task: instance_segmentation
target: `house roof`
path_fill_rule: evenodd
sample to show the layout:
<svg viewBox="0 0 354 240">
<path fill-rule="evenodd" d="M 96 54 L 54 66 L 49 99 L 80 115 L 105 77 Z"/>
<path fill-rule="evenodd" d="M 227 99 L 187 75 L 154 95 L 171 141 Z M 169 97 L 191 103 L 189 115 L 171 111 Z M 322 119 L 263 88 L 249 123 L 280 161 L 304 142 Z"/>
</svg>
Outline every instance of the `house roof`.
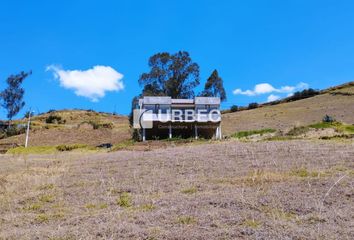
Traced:
<svg viewBox="0 0 354 240">
<path fill-rule="evenodd" d="M 195 104 L 201 104 L 216 105 L 220 105 L 220 98 L 216 97 L 196 97 L 193 99 L 172 99 L 171 97 L 165 96 L 145 96 L 141 99 L 139 99 L 139 103 L 148 105 L 151 104 L 164 104 L 169 105 L 174 104 L 180 105 L 188 104 L 186 105 Z"/>
</svg>

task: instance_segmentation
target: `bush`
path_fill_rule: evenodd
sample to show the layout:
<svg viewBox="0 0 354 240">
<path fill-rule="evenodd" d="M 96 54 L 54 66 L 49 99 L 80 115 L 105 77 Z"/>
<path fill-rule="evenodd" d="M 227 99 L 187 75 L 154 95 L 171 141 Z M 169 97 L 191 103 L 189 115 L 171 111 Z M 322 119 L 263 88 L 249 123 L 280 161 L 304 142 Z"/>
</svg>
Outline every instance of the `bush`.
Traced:
<svg viewBox="0 0 354 240">
<path fill-rule="evenodd" d="M 258 108 L 259 104 L 258 106 L 258 103 L 254 102 L 255 103 L 251 103 L 248 105 L 248 109 L 253 109 Z"/>
<path fill-rule="evenodd" d="M 298 127 L 293 127 L 290 131 L 285 134 L 288 136 L 297 136 L 307 133 L 309 130 L 309 128 L 305 126 L 302 126 Z"/>
<path fill-rule="evenodd" d="M 15 125 L 6 126 L 8 125 L 1 126 L 0 131 L 0 139 L 17 135 L 24 134 L 26 131 L 27 125 L 23 124 L 13 124 Z"/>
<path fill-rule="evenodd" d="M 66 120 L 62 120 L 62 117 L 57 115 L 51 115 L 47 117 L 45 121 L 48 124 L 65 124 Z"/>
<path fill-rule="evenodd" d="M 232 105 L 230 109 L 231 112 L 237 112 L 238 110 L 238 106 L 236 105 Z"/>
<path fill-rule="evenodd" d="M 85 121 L 83 122 L 79 125 L 86 123 L 92 125 L 93 129 L 98 129 L 102 128 L 109 129 L 113 129 L 114 127 L 113 123 L 109 122 L 110 123 L 101 123 L 93 121 Z"/>
<path fill-rule="evenodd" d="M 307 89 L 306 89 L 302 91 L 295 92 L 293 96 L 289 97 L 289 100 L 293 100 L 293 101 L 302 99 L 311 97 L 319 94 L 320 92 L 311 88 Z"/>
<path fill-rule="evenodd" d="M 86 147 L 86 145 L 78 144 L 68 145 L 62 144 L 64 145 L 60 145 L 56 146 L 56 148 L 57 150 L 62 152 L 67 151 L 71 151 L 75 149 L 82 148 Z"/>
</svg>

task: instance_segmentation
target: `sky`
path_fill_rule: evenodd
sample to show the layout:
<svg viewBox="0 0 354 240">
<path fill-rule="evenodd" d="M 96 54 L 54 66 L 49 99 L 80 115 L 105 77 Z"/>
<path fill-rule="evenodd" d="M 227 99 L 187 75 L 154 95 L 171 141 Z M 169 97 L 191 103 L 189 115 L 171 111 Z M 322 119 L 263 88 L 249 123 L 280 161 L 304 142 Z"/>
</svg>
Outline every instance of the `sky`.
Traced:
<svg viewBox="0 0 354 240">
<path fill-rule="evenodd" d="M 127 0 L 58 0 L 54 1 L 42 0 L 31 1 L 23 0 L 2 0 L 0 4 L 0 89 L 5 89 L 8 75 L 31 70 L 33 74 L 24 81 L 26 107 L 16 117 L 21 117 L 30 108 L 39 113 L 54 109 L 78 108 L 125 114 L 129 114 L 132 97 L 138 95 L 141 91 L 138 81 L 140 75 L 148 70 L 148 58 L 158 52 L 167 52 L 174 53 L 180 50 L 188 51 L 193 61 L 198 63 L 200 67 L 201 84 L 195 91 L 201 91 L 206 80 L 216 68 L 224 82 L 224 86 L 227 93 L 227 101 L 221 105 L 224 109 L 234 105 L 244 106 L 252 102 L 265 102 L 288 96 L 295 91 L 310 87 L 316 89 L 320 89 L 354 80 L 354 1 L 317 0 L 250 0 L 246 1 L 224 0 L 151 0 L 147 1 Z M 6 118 L 6 111 L 1 107 L 0 119 Z"/>
</svg>

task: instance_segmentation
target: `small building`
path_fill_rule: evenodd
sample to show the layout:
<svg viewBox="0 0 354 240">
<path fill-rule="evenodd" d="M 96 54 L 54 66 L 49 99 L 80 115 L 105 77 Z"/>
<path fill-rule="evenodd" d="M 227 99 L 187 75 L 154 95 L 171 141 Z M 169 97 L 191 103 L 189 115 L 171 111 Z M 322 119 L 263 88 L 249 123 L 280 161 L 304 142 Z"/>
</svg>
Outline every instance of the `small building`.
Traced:
<svg viewBox="0 0 354 240">
<path fill-rule="evenodd" d="M 139 113 L 134 115 L 134 121 L 140 130 L 143 142 L 147 139 L 161 139 L 177 137 L 186 138 L 194 137 L 195 138 L 209 138 L 222 139 L 221 126 L 220 98 L 212 97 L 196 97 L 193 99 L 173 99 L 170 97 L 154 97 L 146 96 L 138 100 L 137 110 Z"/>
</svg>

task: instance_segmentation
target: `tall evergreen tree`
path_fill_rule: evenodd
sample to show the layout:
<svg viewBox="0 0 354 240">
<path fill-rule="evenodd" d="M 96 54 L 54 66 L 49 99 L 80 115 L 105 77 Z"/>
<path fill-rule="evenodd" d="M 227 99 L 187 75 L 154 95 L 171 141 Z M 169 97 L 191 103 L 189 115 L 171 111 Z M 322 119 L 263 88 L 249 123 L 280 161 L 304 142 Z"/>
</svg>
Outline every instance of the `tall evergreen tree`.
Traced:
<svg viewBox="0 0 354 240">
<path fill-rule="evenodd" d="M 223 81 L 221 77 L 219 75 L 217 70 L 214 70 L 209 78 L 208 78 L 204 88 L 204 91 L 200 94 L 201 96 L 210 97 L 220 97 L 221 101 L 225 101 L 227 97 L 226 98 L 226 93 L 224 88 L 223 85 Z"/>
<path fill-rule="evenodd" d="M 199 67 L 197 63 L 194 63 L 190 57 L 188 52 L 180 51 L 178 53 L 172 54 L 165 52 L 156 54 L 149 58 L 149 62 L 150 72 L 142 74 L 139 80 L 139 84 L 143 87 L 143 95 L 160 96 L 170 96 L 173 98 L 189 98 L 194 97 L 194 88 L 199 85 Z"/>
</svg>

